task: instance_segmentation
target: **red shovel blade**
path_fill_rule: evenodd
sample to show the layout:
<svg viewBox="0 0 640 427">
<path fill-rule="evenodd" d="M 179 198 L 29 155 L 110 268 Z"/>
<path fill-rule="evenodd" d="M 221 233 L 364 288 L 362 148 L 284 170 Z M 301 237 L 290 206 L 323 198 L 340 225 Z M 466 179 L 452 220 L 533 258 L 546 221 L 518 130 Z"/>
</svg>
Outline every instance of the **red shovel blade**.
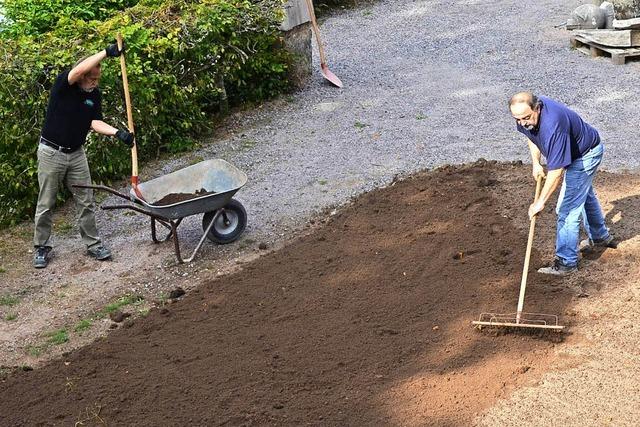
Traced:
<svg viewBox="0 0 640 427">
<path fill-rule="evenodd" d="M 321 64 L 321 72 L 325 79 L 329 81 L 330 83 L 339 88 L 340 88 L 344 87 L 340 79 L 334 74 L 329 70 L 326 64 Z"/>
<path fill-rule="evenodd" d="M 137 198 L 141 200 L 145 200 L 140 191 L 138 187 L 139 181 L 138 176 L 132 176 L 131 179 L 132 187 Z"/>
</svg>

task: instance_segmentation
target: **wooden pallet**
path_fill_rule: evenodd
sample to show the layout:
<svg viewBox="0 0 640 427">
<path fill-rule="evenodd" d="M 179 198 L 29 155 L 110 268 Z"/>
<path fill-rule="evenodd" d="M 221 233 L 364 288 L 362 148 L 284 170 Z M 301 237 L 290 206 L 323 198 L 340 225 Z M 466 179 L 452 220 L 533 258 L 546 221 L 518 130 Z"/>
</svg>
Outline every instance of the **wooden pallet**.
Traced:
<svg viewBox="0 0 640 427">
<path fill-rule="evenodd" d="M 610 56 L 613 64 L 620 65 L 625 64 L 627 58 L 633 58 L 640 57 L 640 48 L 614 48 L 600 45 L 577 35 L 575 35 L 570 37 L 570 43 L 572 47 L 592 57 Z"/>
</svg>

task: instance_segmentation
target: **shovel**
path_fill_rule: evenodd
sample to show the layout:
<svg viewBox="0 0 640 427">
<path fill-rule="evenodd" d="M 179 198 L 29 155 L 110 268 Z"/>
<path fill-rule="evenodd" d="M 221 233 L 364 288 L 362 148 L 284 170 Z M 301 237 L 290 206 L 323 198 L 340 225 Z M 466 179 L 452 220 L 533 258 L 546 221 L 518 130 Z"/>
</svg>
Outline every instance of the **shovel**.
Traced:
<svg viewBox="0 0 640 427">
<path fill-rule="evenodd" d="M 323 46 L 320 35 L 320 31 L 316 19 L 312 0 L 306 0 L 306 2 L 313 29 L 315 34 L 318 46 L 321 65 L 321 72 L 324 78 L 330 82 L 330 83 L 339 88 L 343 87 L 341 80 L 334 74 L 330 71 L 326 63 L 326 59 Z"/>
<path fill-rule="evenodd" d="M 135 135 L 131 104 L 128 81 L 124 54 L 120 54 L 120 61 L 124 91 L 129 131 Z M 137 198 L 144 200 L 144 199 L 138 187 L 139 182 L 138 175 L 137 145 L 134 138 L 134 144 L 131 149 L 132 161 L 132 169 L 131 184 Z M 122 51 L 123 45 L 123 40 L 122 36 L 119 32 L 117 35 L 117 41 L 118 49 Z"/>
</svg>

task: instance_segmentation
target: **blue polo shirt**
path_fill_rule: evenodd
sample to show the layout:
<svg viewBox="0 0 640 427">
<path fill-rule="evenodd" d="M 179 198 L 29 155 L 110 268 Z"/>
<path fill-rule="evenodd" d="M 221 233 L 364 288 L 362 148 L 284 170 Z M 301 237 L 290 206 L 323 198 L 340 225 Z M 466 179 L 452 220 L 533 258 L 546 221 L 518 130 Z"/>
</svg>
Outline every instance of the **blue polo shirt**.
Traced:
<svg viewBox="0 0 640 427">
<path fill-rule="evenodd" d="M 600 137 L 596 129 L 582 120 L 580 116 L 565 105 L 544 96 L 538 97 L 542 104 L 538 128 L 532 132 L 517 124 L 517 130 L 529 138 L 538 148 L 547 160 L 547 168 L 550 170 L 568 167 L 571 163 L 582 156 L 600 143 Z"/>
</svg>

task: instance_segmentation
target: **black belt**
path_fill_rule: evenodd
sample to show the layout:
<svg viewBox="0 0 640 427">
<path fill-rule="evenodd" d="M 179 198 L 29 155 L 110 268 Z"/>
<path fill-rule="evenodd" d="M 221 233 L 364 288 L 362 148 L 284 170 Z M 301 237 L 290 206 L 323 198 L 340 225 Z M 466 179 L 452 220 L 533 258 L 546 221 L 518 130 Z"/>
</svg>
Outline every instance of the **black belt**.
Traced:
<svg viewBox="0 0 640 427">
<path fill-rule="evenodd" d="M 592 147 L 584 153 L 581 156 L 581 157 L 585 155 L 591 151 L 592 150 L 598 147 L 601 143 L 602 142 L 598 142 L 597 144 Z"/>
<path fill-rule="evenodd" d="M 47 146 L 55 149 L 63 153 L 69 154 L 74 152 L 80 147 L 74 148 L 64 147 L 56 144 L 52 142 L 41 136 L 40 141 L 40 143 Z"/>
</svg>

